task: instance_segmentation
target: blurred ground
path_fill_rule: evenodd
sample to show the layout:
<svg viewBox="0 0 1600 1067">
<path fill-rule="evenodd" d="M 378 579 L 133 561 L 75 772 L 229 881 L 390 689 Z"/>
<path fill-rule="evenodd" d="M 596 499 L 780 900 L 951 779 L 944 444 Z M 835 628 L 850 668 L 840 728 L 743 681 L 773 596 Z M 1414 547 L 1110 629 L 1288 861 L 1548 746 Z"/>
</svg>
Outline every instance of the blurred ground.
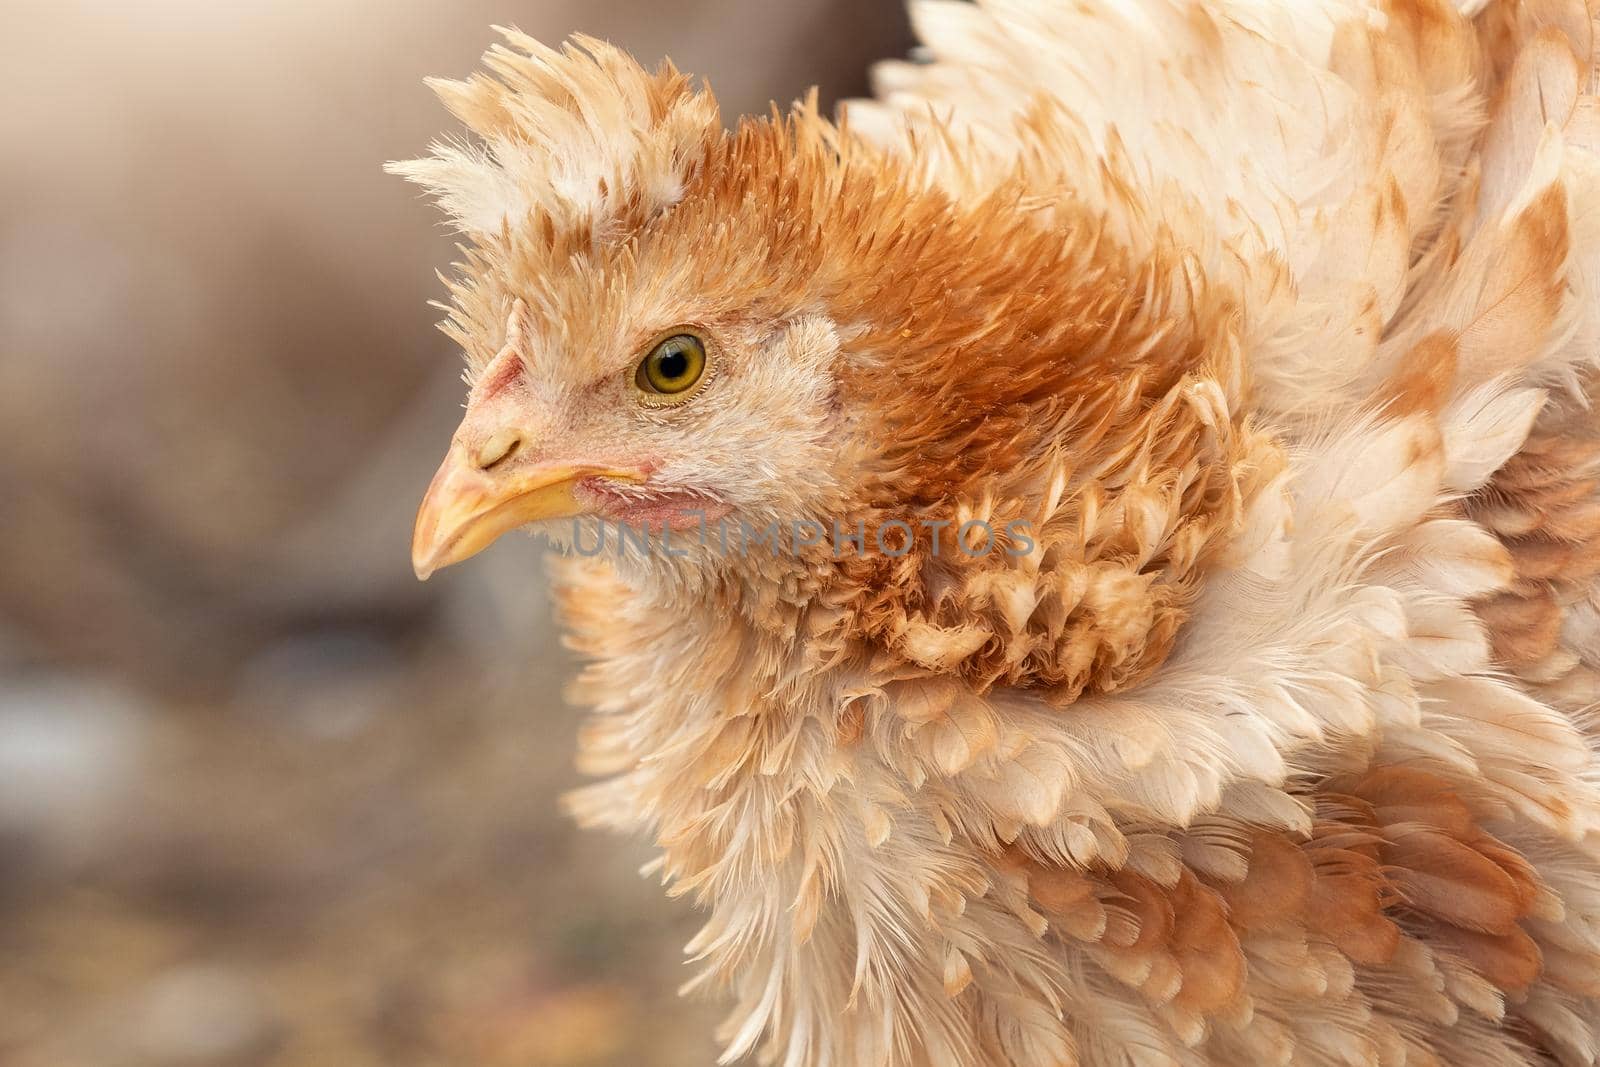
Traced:
<svg viewBox="0 0 1600 1067">
<path fill-rule="evenodd" d="M 569 765 L 576 716 L 555 697 L 567 675 L 541 594 L 537 546 L 519 538 L 420 587 L 406 563 L 411 512 L 447 440 L 461 397 L 454 354 L 430 324 L 450 241 L 409 188 L 378 171 L 381 161 L 417 154 L 448 119 L 419 83 L 424 73 L 465 74 L 500 21 L 551 41 L 579 28 L 711 77 L 729 117 L 821 84 L 826 98 L 861 91 L 866 63 L 906 47 L 896 0 L 569 0 L 7 1 L 0 36 L 0 590 L 0 1062 L 18 1067 L 680 1065 L 712 1062 L 711 1011 L 673 996 L 694 917 L 636 874 L 647 847 L 578 833 L 558 812 L 556 797 L 577 780 Z"/>
</svg>

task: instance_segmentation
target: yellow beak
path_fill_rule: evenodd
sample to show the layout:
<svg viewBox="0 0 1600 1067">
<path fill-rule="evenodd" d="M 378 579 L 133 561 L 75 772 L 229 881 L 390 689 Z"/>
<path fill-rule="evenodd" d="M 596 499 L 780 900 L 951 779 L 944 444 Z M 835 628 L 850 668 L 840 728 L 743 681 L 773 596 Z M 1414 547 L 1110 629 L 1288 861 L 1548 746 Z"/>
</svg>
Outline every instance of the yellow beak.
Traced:
<svg viewBox="0 0 1600 1067">
<path fill-rule="evenodd" d="M 534 521 L 579 516 L 588 510 L 573 492 L 581 479 L 596 476 L 638 481 L 640 472 L 591 466 L 547 465 L 516 472 L 480 469 L 459 445 L 452 446 L 425 495 L 417 517 L 412 546 L 412 563 L 418 579 L 425 580 L 435 571 L 476 555 L 506 532 Z"/>
</svg>

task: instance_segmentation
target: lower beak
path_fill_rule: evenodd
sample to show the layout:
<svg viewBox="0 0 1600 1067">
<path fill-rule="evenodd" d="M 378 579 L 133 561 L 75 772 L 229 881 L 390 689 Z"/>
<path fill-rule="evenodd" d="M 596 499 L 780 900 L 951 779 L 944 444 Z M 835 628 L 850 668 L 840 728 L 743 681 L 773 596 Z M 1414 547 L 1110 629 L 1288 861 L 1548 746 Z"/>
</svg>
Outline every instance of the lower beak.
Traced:
<svg viewBox="0 0 1600 1067">
<path fill-rule="evenodd" d="M 550 465 L 513 473 L 478 469 L 460 447 L 452 447 L 426 493 L 417 517 L 412 546 L 412 564 L 419 579 L 425 580 L 435 571 L 476 555 L 506 532 L 534 521 L 579 516 L 590 510 L 574 495 L 578 481 L 588 477 L 606 477 L 631 481 L 640 480 L 640 472 L 590 466 Z"/>
</svg>

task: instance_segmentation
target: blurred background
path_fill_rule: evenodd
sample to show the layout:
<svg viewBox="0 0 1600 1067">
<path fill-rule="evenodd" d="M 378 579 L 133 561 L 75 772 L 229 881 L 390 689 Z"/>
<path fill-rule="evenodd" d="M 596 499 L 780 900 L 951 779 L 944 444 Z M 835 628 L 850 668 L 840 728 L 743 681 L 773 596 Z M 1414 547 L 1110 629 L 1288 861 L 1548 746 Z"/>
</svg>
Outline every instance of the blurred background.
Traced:
<svg viewBox="0 0 1600 1067">
<path fill-rule="evenodd" d="M 12 1067 L 686 1066 L 713 1062 L 713 1008 L 675 999 L 694 916 L 637 874 L 648 844 L 579 833 L 558 812 L 556 797 L 578 781 L 570 767 L 576 716 L 556 695 L 570 673 L 548 616 L 535 542 L 511 537 L 474 563 L 418 585 L 408 567 L 410 518 L 460 412 L 459 358 L 432 326 L 451 239 L 413 189 L 379 171 L 382 161 L 416 155 L 451 121 L 420 83 L 424 74 L 466 74 L 490 39 L 490 23 L 516 24 L 549 42 L 581 29 L 711 78 L 729 118 L 820 85 L 826 101 L 864 91 L 865 65 L 909 45 L 897 0 L 3 0 L 0 16 L 0 1063 Z"/>
</svg>

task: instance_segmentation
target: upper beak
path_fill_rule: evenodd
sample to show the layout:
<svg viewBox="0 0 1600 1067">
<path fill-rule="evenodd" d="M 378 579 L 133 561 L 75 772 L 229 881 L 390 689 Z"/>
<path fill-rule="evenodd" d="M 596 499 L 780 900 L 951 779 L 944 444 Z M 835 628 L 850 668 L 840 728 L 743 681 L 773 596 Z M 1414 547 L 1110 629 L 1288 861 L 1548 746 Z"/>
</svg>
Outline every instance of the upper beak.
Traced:
<svg viewBox="0 0 1600 1067">
<path fill-rule="evenodd" d="M 541 465 L 519 470 L 483 469 L 459 442 L 453 445 L 425 494 L 417 517 L 412 546 L 412 564 L 419 579 L 426 580 L 434 571 L 476 555 L 507 531 L 537 520 L 579 516 L 588 510 L 573 492 L 581 479 L 596 476 L 638 481 L 642 472 L 584 465 Z"/>
</svg>

